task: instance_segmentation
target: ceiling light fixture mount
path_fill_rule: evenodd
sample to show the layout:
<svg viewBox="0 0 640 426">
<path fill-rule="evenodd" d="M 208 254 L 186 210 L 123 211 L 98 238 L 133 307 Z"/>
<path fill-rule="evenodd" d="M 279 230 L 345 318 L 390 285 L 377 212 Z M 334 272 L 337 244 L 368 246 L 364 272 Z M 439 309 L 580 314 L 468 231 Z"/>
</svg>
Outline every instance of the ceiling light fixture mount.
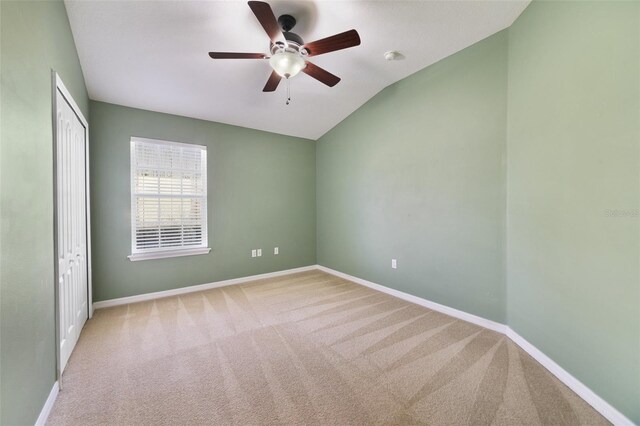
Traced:
<svg viewBox="0 0 640 426">
<path fill-rule="evenodd" d="M 297 22 L 295 18 L 293 16 L 286 14 L 279 16 L 278 19 L 278 23 L 284 32 L 290 32 L 295 26 Z"/>
<path fill-rule="evenodd" d="M 404 59 L 404 55 L 397 51 L 388 51 L 384 53 L 384 59 L 388 61 L 392 61 Z"/>
</svg>

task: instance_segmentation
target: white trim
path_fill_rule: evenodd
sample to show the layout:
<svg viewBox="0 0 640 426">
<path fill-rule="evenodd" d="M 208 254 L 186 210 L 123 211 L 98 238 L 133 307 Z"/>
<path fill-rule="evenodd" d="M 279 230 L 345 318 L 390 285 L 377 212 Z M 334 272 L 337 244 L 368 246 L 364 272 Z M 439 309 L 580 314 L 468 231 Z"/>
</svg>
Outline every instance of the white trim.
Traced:
<svg viewBox="0 0 640 426">
<path fill-rule="evenodd" d="M 130 261 L 137 261 L 157 259 L 186 256 L 208 254 L 211 250 L 211 248 L 206 247 L 202 248 L 187 249 L 171 250 L 155 251 L 135 253 L 127 256 Z"/>
<path fill-rule="evenodd" d="M 152 300 L 167 297 L 227 286 L 245 283 L 257 280 L 270 278 L 318 269 L 317 264 L 303 267 L 250 276 L 243 277 L 203 284 L 168 290 L 108 300 L 94 303 L 94 308 L 98 309 Z"/>
<path fill-rule="evenodd" d="M 87 246 L 87 278 L 88 292 L 87 290 L 89 308 L 88 319 L 92 319 L 94 310 L 93 306 L 92 285 L 92 263 L 91 240 L 91 223 L 90 180 L 90 166 L 89 143 L 89 128 L 87 125 L 85 132 L 86 145 L 85 154 L 85 183 L 86 189 L 85 193 L 86 199 L 86 230 L 87 240 L 86 238 Z"/>
<path fill-rule="evenodd" d="M 526 340 L 511 328 L 507 327 L 506 336 L 519 346 L 585 401 L 612 423 L 618 426 L 634 426 L 633 422 L 603 399 L 541 351 Z"/>
<path fill-rule="evenodd" d="M 65 98 L 65 99 L 69 104 L 82 123 L 86 130 L 88 128 L 88 122 L 83 115 L 81 109 L 80 109 L 62 81 L 60 77 L 56 71 L 55 75 L 56 87 L 61 93 Z"/>
<path fill-rule="evenodd" d="M 356 277 L 319 265 L 318 269 L 325 272 L 356 283 L 393 296 L 404 300 L 451 316 L 480 326 L 504 334 L 506 330 L 506 325 L 487 319 L 431 301 L 397 290 Z"/>
<path fill-rule="evenodd" d="M 205 254 L 209 253 L 208 243 L 209 239 L 208 230 L 208 189 L 207 185 L 208 167 L 207 148 L 205 145 L 191 144 L 132 136 L 130 139 L 130 190 L 131 232 L 131 254 L 128 258 L 132 261 Z M 136 175 L 138 170 L 135 162 L 136 152 L 136 143 L 145 144 L 164 145 L 190 149 L 200 149 L 202 185 L 203 195 L 192 195 L 188 198 L 198 198 L 202 200 L 201 212 L 202 218 L 202 240 L 196 247 L 188 247 L 180 246 L 175 249 L 164 247 L 160 247 L 148 249 L 137 249 L 137 209 L 136 205 L 138 197 L 152 195 L 146 194 L 136 193 Z M 184 195 L 162 195 L 153 193 L 153 197 L 170 198 L 182 198 Z M 141 254 L 149 254 L 147 257 Z"/>
<path fill-rule="evenodd" d="M 57 380 L 53 385 L 49 395 L 35 423 L 35 426 L 44 426 L 52 409 L 58 395 L 59 389 L 59 384 Z"/>
<path fill-rule="evenodd" d="M 166 145 L 179 146 L 187 148 L 192 148 L 195 146 L 205 150 L 207 149 L 206 145 L 195 144 L 165 140 L 156 139 L 140 137 L 136 136 L 132 136 L 130 141 L 137 141 L 145 143 L 163 144 Z"/>
<path fill-rule="evenodd" d="M 409 294 L 393 289 L 359 278 L 319 265 L 318 269 L 325 272 L 348 280 L 396 297 L 480 326 L 504 334 L 537 361 L 586 402 L 613 424 L 617 426 L 634 426 L 633 422 L 564 369 L 554 361 L 506 325 L 449 307 Z"/>
</svg>

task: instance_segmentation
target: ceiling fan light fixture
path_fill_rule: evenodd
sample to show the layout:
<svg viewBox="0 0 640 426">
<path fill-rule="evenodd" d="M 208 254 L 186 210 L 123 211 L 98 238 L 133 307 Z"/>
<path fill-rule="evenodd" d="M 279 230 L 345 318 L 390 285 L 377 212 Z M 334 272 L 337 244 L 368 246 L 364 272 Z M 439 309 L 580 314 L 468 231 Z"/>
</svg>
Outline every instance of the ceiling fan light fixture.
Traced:
<svg viewBox="0 0 640 426">
<path fill-rule="evenodd" d="M 305 66 L 305 60 L 300 54 L 287 51 L 282 51 L 272 55 L 269 61 L 270 65 L 279 76 L 289 78 L 293 77 L 299 73 Z"/>
</svg>

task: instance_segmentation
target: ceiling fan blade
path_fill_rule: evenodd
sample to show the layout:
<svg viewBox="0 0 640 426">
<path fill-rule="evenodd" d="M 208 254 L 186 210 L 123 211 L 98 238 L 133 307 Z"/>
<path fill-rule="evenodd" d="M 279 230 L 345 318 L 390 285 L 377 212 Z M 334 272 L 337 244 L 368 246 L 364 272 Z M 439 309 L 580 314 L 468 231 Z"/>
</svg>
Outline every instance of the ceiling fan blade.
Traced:
<svg viewBox="0 0 640 426">
<path fill-rule="evenodd" d="M 276 18 L 269 4 L 261 1 L 249 1 L 248 4 L 251 9 L 273 43 L 282 38 L 282 32 L 279 26 Z"/>
<path fill-rule="evenodd" d="M 309 52 L 308 56 L 315 56 L 360 45 L 361 41 L 359 35 L 356 30 L 351 30 L 319 40 L 305 44 L 303 47 L 307 49 Z"/>
<path fill-rule="evenodd" d="M 271 92 L 275 91 L 278 86 L 280 82 L 282 77 L 274 71 L 273 71 L 270 76 L 266 84 L 263 89 L 263 92 Z"/>
<path fill-rule="evenodd" d="M 214 59 L 264 59 L 268 57 L 265 54 L 259 53 L 247 53 L 225 52 L 209 52 L 209 56 Z"/>
<path fill-rule="evenodd" d="M 306 62 L 306 67 L 301 71 L 312 77 L 325 84 L 330 87 L 334 86 L 342 79 L 317 66 L 310 62 Z"/>
</svg>

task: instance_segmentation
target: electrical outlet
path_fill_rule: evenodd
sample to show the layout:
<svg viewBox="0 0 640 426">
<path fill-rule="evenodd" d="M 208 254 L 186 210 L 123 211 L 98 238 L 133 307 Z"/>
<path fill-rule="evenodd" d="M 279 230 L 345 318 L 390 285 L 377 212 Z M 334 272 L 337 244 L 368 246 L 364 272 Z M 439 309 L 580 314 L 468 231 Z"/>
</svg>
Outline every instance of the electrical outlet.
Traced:
<svg viewBox="0 0 640 426">
<path fill-rule="evenodd" d="M 397 259 L 392 259 L 391 261 L 391 265 L 392 269 L 397 269 Z"/>
<path fill-rule="evenodd" d="M 279 249 L 278 247 L 274 247 L 274 255 L 278 255 L 279 253 Z"/>
<path fill-rule="evenodd" d="M 257 256 L 257 255 L 256 251 L 257 252 L 254 248 L 251 252 L 251 257 L 253 258 Z"/>
<path fill-rule="evenodd" d="M 260 257 L 262 256 L 262 249 L 257 249 L 257 256 Z"/>
</svg>

